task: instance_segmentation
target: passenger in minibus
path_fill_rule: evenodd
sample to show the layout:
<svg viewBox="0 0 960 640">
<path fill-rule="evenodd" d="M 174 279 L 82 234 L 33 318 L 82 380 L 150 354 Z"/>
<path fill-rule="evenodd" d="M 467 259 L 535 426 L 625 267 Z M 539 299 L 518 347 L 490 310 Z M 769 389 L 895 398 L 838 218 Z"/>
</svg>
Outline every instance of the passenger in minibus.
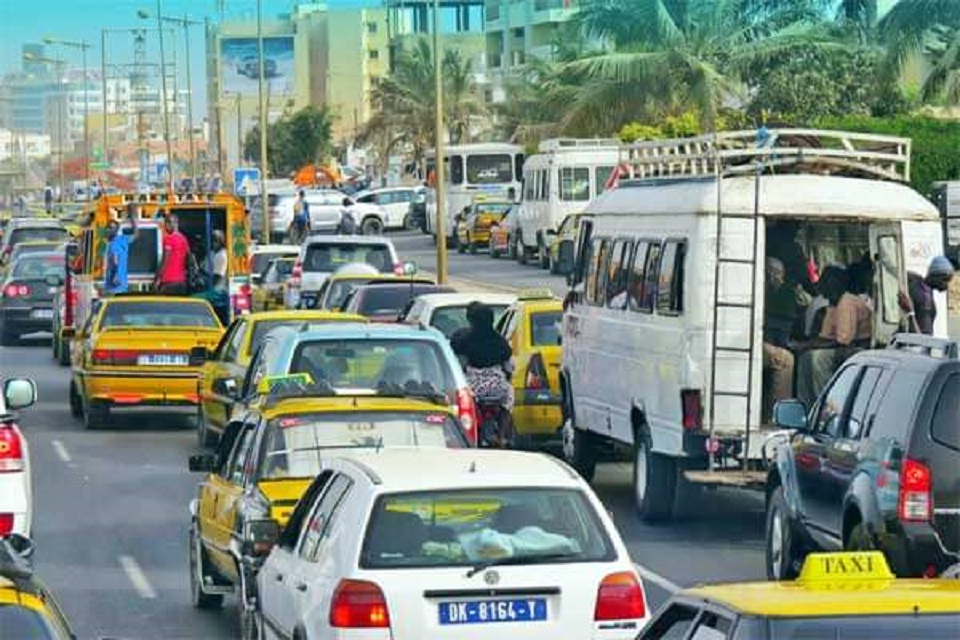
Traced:
<svg viewBox="0 0 960 640">
<path fill-rule="evenodd" d="M 808 258 L 797 239 L 800 223 L 792 220 L 782 220 L 768 223 L 766 238 L 766 254 L 781 261 L 785 271 L 785 281 L 789 289 L 793 289 L 796 285 L 800 285 L 805 291 L 811 294 L 815 293 L 815 287 L 807 267 Z"/>
<path fill-rule="evenodd" d="M 785 285 L 785 271 L 783 263 L 777 258 L 767 257 L 766 262 L 766 287 L 765 314 L 763 330 L 763 368 L 765 381 L 763 399 L 763 420 L 767 420 L 771 417 L 773 407 L 776 402 L 792 397 L 793 379 L 795 361 L 793 353 L 788 349 L 792 331 L 797 315 L 797 306 L 794 292 Z"/>
<path fill-rule="evenodd" d="M 947 291 L 954 275 L 955 269 L 949 259 L 943 256 L 936 256 L 931 260 L 925 277 L 913 272 L 908 273 L 908 291 L 899 293 L 899 305 L 907 313 L 909 324 L 908 331 L 932 335 L 937 310 L 934 300 L 934 291 Z"/>
</svg>

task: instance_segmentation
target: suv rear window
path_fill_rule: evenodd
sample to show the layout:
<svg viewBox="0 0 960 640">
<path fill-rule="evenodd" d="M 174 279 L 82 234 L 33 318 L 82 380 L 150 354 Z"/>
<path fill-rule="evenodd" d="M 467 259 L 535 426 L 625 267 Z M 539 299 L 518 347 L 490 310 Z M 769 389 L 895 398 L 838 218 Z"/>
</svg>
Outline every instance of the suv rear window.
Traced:
<svg viewBox="0 0 960 640">
<path fill-rule="evenodd" d="M 952 374 L 946 381 L 938 401 L 931 427 L 931 435 L 936 442 L 954 449 L 960 451 L 960 410 L 960 374 Z"/>
<path fill-rule="evenodd" d="M 58 227 L 24 227 L 13 229 L 10 233 L 10 244 L 11 246 L 21 242 L 40 241 L 66 241 L 68 234 L 65 229 Z"/>
<path fill-rule="evenodd" d="M 27 254 L 17 260 L 13 267 L 11 277 L 21 279 L 34 279 L 43 280 L 50 276 L 59 276 L 63 274 L 65 266 L 65 256 L 60 254 L 53 255 L 47 254 Z"/>
<path fill-rule="evenodd" d="M 389 246 L 379 243 L 337 243 L 333 244 L 313 243 L 308 246 L 304 259 L 303 270 L 307 272 L 313 272 L 332 273 L 342 266 L 351 263 L 365 263 L 374 267 L 382 273 L 392 273 L 394 268 L 392 257 Z"/>
</svg>

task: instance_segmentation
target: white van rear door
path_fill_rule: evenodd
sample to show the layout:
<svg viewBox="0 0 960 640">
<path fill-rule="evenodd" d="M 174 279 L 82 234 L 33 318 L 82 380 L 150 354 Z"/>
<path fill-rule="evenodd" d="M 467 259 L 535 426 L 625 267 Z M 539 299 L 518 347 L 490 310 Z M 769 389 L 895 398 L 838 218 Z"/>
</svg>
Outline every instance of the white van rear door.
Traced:
<svg viewBox="0 0 960 640">
<path fill-rule="evenodd" d="M 903 257 L 903 245 L 899 223 L 895 223 L 871 225 L 869 231 L 870 254 L 874 262 L 874 297 L 873 335 L 875 343 L 888 344 L 893 335 L 899 330 L 902 316 L 898 301 L 898 295 L 901 290 L 906 291 L 906 274 Z"/>
</svg>

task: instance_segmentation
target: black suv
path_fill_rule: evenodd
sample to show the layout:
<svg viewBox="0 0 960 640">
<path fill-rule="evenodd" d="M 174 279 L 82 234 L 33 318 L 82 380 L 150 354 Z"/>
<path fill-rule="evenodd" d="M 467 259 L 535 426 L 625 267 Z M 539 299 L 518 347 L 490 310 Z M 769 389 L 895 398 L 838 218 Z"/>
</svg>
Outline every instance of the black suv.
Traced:
<svg viewBox="0 0 960 640">
<path fill-rule="evenodd" d="M 955 342 L 920 335 L 898 334 L 887 349 L 864 351 L 845 361 L 811 409 L 794 400 L 778 403 L 774 412 L 778 426 L 795 430 L 788 445 L 781 446 L 767 480 L 766 565 L 769 579 L 795 578 L 807 552 L 818 551 L 878 549 L 884 552 L 896 576 L 935 576 L 960 562 L 960 349 Z"/>
</svg>

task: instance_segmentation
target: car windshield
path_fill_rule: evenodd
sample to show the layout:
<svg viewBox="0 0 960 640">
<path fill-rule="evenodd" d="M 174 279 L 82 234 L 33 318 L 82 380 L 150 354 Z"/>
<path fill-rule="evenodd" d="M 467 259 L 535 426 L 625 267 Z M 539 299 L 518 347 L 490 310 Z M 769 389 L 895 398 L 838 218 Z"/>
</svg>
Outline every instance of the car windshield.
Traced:
<svg viewBox="0 0 960 640">
<path fill-rule="evenodd" d="M 50 276 L 63 276 L 65 265 L 65 258 L 61 255 L 35 255 L 28 254 L 20 258 L 15 262 L 11 273 L 12 277 L 22 279 L 44 279 Z"/>
<path fill-rule="evenodd" d="M 13 256 L 15 258 L 25 254 L 54 251 L 60 246 L 61 243 L 45 242 L 43 243 L 21 243 L 14 249 Z"/>
<path fill-rule="evenodd" d="M 374 267 L 382 273 L 391 273 L 394 267 L 391 253 L 388 246 L 381 243 L 338 243 L 332 244 L 314 243 L 309 246 L 305 255 L 303 270 L 307 272 L 313 272 L 332 273 L 345 264 L 356 263 L 365 263 Z"/>
<path fill-rule="evenodd" d="M 277 252 L 260 252 L 253 255 L 251 259 L 250 272 L 254 274 L 260 274 L 264 272 L 272 260 L 288 254 Z"/>
<path fill-rule="evenodd" d="M 12 246 L 22 242 L 43 241 L 59 242 L 67 240 L 68 234 L 66 230 L 60 227 L 47 226 L 45 227 L 29 227 L 17 228 L 11 231 L 10 236 L 10 242 Z"/>
<path fill-rule="evenodd" d="M 487 561 L 504 560 L 534 564 L 539 556 L 549 556 L 563 562 L 594 562 L 612 559 L 615 552 L 592 506 L 581 490 L 545 488 L 499 488 L 495 490 L 465 489 L 388 494 L 378 500 L 367 528 L 361 559 L 362 568 L 444 567 L 473 565 Z"/>
<path fill-rule="evenodd" d="M 20 640 L 59 640 L 63 637 L 57 632 L 46 618 L 37 611 L 14 604 L 0 604 L 0 637 L 7 638 L 16 638 Z"/>
<path fill-rule="evenodd" d="M 255 353 L 266 335 L 271 331 L 280 327 L 301 327 L 305 325 L 312 328 L 333 322 L 349 322 L 355 320 L 349 316 L 345 316 L 342 318 L 332 317 L 328 319 L 321 320 L 314 318 L 299 318 L 293 317 L 285 319 L 267 320 L 259 320 L 254 323 L 250 346 L 250 353 Z"/>
<path fill-rule="evenodd" d="M 411 299 L 423 294 L 436 291 L 436 285 L 428 284 L 414 284 L 412 285 L 384 286 L 370 286 L 365 289 L 360 296 L 356 311 L 360 314 L 366 316 L 397 316 Z"/>
<path fill-rule="evenodd" d="M 466 309 L 467 305 L 463 305 L 439 307 L 434 311 L 430 321 L 431 326 L 442 332 L 445 336 L 449 338 L 458 330 L 468 326 L 468 322 L 466 316 Z M 493 311 L 494 317 L 494 326 L 496 326 L 506 309 L 507 305 L 491 305 L 487 305 Z"/>
<path fill-rule="evenodd" d="M 958 619 L 956 614 L 926 614 L 920 615 L 910 614 L 906 615 L 867 615 L 820 617 L 774 618 L 747 618 L 741 621 L 745 634 L 740 637 L 753 638 L 768 638 L 772 640 L 890 640 L 907 638 L 954 639 L 958 637 Z"/>
<path fill-rule="evenodd" d="M 443 393 L 452 398 L 456 391 L 452 370 L 439 344 L 433 340 L 419 339 L 366 339 L 305 341 L 295 349 L 289 373 L 309 373 L 316 382 L 324 381 L 338 391 L 344 393 L 358 392 L 368 393 L 381 392 L 399 396 L 403 391 Z"/>
<path fill-rule="evenodd" d="M 266 437 L 265 454 L 260 477 L 266 479 L 297 477 L 313 477 L 320 473 L 323 451 L 331 449 L 367 447 L 419 447 L 464 448 L 469 446 L 456 420 L 445 412 L 384 411 L 380 412 L 335 412 L 284 416 L 271 421 Z"/>
<path fill-rule="evenodd" d="M 190 327 L 215 328 L 219 326 L 218 320 L 207 305 L 199 302 L 173 301 L 134 301 L 112 301 L 107 304 L 101 320 L 100 328 L 119 327 Z"/>
<path fill-rule="evenodd" d="M 531 344 L 534 346 L 556 346 L 560 344 L 563 318 L 561 311 L 551 311 L 549 312 L 538 312 L 531 314 L 530 320 L 531 332 Z"/>
<path fill-rule="evenodd" d="M 339 309 L 342 305 L 349 293 L 358 286 L 371 280 L 376 276 L 371 276 L 368 278 L 360 278 L 338 279 L 330 283 L 329 290 L 323 304 L 323 309 Z"/>
</svg>

